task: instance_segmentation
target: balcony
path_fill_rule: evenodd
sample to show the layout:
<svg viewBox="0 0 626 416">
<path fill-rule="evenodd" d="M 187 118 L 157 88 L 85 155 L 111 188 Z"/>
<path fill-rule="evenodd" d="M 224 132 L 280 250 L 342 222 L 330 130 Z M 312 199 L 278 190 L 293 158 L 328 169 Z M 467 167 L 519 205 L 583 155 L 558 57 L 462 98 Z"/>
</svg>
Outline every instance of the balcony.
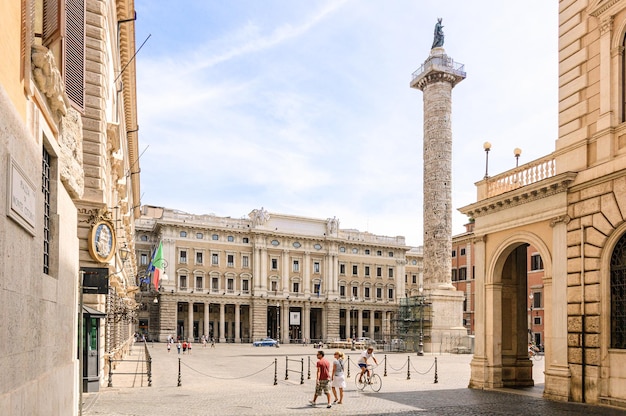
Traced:
<svg viewBox="0 0 626 416">
<path fill-rule="evenodd" d="M 554 155 L 549 155 L 505 172 L 495 176 L 486 178 L 477 184 L 478 190 L 478 200 L 480 200 L 496 196 L 552 177 L 556 175 L 556 161 Z"/>
</svg>

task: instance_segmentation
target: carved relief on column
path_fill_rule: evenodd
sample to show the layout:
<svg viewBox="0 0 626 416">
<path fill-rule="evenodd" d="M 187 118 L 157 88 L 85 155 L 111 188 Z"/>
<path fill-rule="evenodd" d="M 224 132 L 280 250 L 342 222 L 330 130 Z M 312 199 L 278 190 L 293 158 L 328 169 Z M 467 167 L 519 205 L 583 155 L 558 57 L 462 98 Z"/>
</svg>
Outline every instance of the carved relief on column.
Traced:
<svg viewBox="0 0 626 416">
<path fill-rule="evenodd" d="M 563 216 L 558 216 L 551 219 L 550 223 L 550 227 L 554 228 L 557 224 L 562 223 L 566 224 L 567 225 L 571 220 L 571 218 L 567 215 L 561 215 Z"/>
<path fill-rule="evenodd" d="M 613 16 L 608 16 L 600 21 L 600 23 L 599 27 L 601 36 L 607 33 L 610 33 L 612 29 L 614 18 Z"/>
</svg>

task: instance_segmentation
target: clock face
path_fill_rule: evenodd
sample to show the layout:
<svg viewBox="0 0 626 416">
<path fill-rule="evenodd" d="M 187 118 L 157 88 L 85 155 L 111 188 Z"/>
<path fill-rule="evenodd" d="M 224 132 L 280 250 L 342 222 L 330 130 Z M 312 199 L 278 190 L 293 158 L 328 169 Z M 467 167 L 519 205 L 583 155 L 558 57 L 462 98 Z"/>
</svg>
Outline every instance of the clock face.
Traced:
<svg viewBox="0 0 626 416">
<path fill-rule="evenodd" d="M 103 263 L 110 261 L 114 254 L 115 240 L 115 236 L 112 225 L 105 221 L 100 221 L 95 224 L 92 229 L 89 237 L 89 252 L 96 261 Z"/>
</svg>

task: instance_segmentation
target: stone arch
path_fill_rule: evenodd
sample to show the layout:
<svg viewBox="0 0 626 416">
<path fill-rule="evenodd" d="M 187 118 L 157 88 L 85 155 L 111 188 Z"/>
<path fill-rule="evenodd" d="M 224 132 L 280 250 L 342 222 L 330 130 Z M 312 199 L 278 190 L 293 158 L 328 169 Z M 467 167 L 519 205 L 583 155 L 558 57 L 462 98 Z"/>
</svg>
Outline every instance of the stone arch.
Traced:
<svg viewBox="0 0 626 416">
<path fill-rule="evenodd" d="M 618 244 L 623 238 L 626 239 L 626 222 L 623 222 L 620 226 L 616 227 L 612 233 L 608 236 L 601 254 L 600 263 L 600 282 L 601 316 L 606 317 L 605 319 L 601 319 L 601 334 L 604 334 L 600 341 L 601 355 L 606 366 L 610 365 L 611 353 L 610 354 L 611 318 L 611 258 Z M 613 357 L 614 360 L 618 357 Z"/>
</svg>

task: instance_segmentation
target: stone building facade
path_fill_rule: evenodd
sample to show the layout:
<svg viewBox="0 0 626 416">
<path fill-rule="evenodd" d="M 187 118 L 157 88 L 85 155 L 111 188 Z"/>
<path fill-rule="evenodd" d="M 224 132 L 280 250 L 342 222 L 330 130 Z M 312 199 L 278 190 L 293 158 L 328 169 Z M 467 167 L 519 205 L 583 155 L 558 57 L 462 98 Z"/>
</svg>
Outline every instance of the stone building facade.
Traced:
<svg viewBox="0 0 626 416">
<path fill-rule="evenodd" d="M 626 406 L 626 273 L 626 142 L 625 77 L 626 1 L 560 0 L 559 5 L 559 135 L 554 153 L 477 183 L 477 202 L 462 208 L 462 212 L 475 219 L 476 303 L 485 306 L 476 310 L 476 352 L 472 362 L 471 388 L 533 385 L 531 364 L 526 353 L 526 311 L 528 300 L 527 258 L 529 246 L 533 246 L 543 261 L 543 277 L 545 348 L 545 396 L 553 399 Z"/>
<path fill-rule="evenodd" d="M 159 292 L 145 280 L 136 299 L 140 305 L 139 328 L 151 338 L 164 342 L 168 336 L 198 340 L 203 334 L 220 342 L 249 342 L 270 336 L 285 343 L 315 340 L 334 340 L 367 337 L 381 341 L 389 334 L 399 298 L 405 295 L 407 249 L 404 237 L 388 237 L 339 227 L 339 222 L 336 218 L 316 219 L 267 212 L 261 208 L 252 211 L 248 217 L 236 219 L 211 215 L 196 215 L 163 208 L 144 206 L 142 216 L 136 223 L 136 243 L 140 283 L 157 243 L 162 242 L 168 280 L 161 280 Z"/>
<path fill-rule="evenodd" d="M 0 310 L 4 319 L 0 331 L 3 341 L 0 352 L 0 408 L 7 414 L 75 415 L 79 413 L 81 392 L 86 385 L 86 356 L 95 356 L 98 360 L 93 366 L 97 386 L 103 373 L 106 311 L 106 295 L 82 295 L 83 267 L 94 267 L 103 272 L 105 291 L 112 272 L 120 286 L 130 287 L 134 258 L 123 266 L 117 252 L 124 244 L 132 252 L 133 208 L 139 196 L 139 166 L 129 162 L 136 160 L 137 136 L 130 131 L 136 129 L 135 72 L 131 59 L 134 49 L 134 29 L 117 21 L 134 13 L 133 0 L 110 1 L 102 0 L 9 0 L 0 2 L 0 57 L 0 169 L 2 173 L 0 214 Z M 77 318 L 82 312 L 85 323 L 94 324 L 94 333 L 84 334 Z M 132 331 L 131 322 L 121 323 L 117 326 L 120 333 Z M 93 344 L 84 344 L 88 335 L 94 335 Z M 129 68 L 120 76 L 121 70 L 127 63 Z"/>
</svg>

